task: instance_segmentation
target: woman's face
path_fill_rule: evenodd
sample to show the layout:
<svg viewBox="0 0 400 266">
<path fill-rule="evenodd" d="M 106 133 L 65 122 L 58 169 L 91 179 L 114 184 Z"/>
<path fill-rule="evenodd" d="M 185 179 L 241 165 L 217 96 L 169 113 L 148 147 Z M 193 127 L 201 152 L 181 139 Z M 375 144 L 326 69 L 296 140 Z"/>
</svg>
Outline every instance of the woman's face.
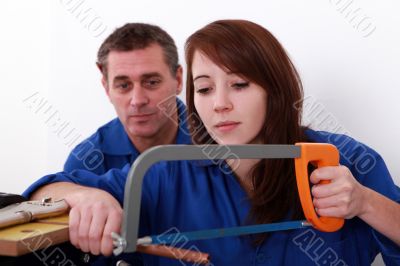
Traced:
<svg viewBox="0 0 400 266">
<path fill-rule="evenodd" d="M 227 72 L 221 68 L 204 55 L 196 51 L 194 55 L 192 67 L 192 72 L 194 83 L 194 105 L 210 136 L 219 144 L 229 145 L 238 144 L 261 144 L 261 140 L 258 136 L 265 121 L 267 96 L 266 92 L 263 88 L 240 77 L 236 74 Z"/>
</svg>

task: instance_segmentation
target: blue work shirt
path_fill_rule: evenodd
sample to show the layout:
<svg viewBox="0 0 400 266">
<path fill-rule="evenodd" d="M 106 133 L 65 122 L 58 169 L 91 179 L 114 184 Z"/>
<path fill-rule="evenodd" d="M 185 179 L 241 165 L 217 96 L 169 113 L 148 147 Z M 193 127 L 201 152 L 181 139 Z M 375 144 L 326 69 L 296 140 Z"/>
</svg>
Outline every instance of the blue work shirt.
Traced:
<svg viewBox="0 0 400 266">
<path fill-rule="evenodd" d="M 161 162 L 151 166 L 143 181 L 139 236 L 159 234 L 167 232 L 182 232 L 244 225 L 250 209 L 250 205 L 247 195 L 234 175 L 220 169 L 221 165 L 216 165 L 209 161 L 176 161 L 172 162 Z M 265 242 L 255 247 L 250 236 L 233 237 L 178 243 L 177 247 L 210 253 L 212 265 L 365 265 L 369 265 L 380 251 L 387 265 L 400 265 L 400 248 L 391 241 L 374 230 L 359 218 L 346 220 L 344 227 L 337 232 L 325 233 L 309 228 L 271 233 Z M 331 143 L 338 147 L 340 154 L 340 163 L 348 167 L 360 183 L 395 201 L 400 202 L 400 191 L 393 181 L 381 157 L 373 150 L 347 136 L 307 130 L 307 136 L 311 142 Z M 31 186 L 25 193 L 26 196 L 38 187 L 48 183 L 63 181 L 73 182 L 103 189 L 109 192 L 122 203 L 125 183 L 129 164 L 121 170 L 114 169 L 96 178 L 90 172 L 78 170 L 71 173 L 60 173 L 44 177 Z M 145 265 L 182 265 L 180 261 L 149 255 L 141 255 Z M 130 254 L 122 256 L 129 262 Z"/>
<path fill-rule="evenodd" d="M 118 118 L 116 118 L 101 127 L 92 135 L 74 148 L 68 157 L 64 167 L 64 172 L 70 172 L 79 169 L 87 170 L 99 175 L 106 173 L 109 170 L 114 168 L 121 169 L 127 164 L 132 164 L 140 154 L 139 152 L 130 140 L 122 124 Z M 176 98 L 177 102 L 179 123 L 179 127 L 175 143 L 178 144 L 191 144 L 191 138 L 188 130 L 186 112 L 186 107 L 180 99 Z"/>
</svg>

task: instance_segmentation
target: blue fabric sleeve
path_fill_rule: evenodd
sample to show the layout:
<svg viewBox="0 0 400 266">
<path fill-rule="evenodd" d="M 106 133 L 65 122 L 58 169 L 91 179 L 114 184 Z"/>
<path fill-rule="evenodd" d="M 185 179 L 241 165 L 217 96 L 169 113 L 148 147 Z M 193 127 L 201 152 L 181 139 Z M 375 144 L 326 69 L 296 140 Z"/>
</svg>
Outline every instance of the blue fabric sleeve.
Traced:
<svg viewBox="0 0 400 266">
<path fill-rule="evenodd" d="M 78 145 L 72 150 L 67 159 L 64 165 L 64 172 L 69 173 L 77 169 L 81 169 L 90 171 L 98 174 L 106 172 L 103 165 L 104 159 L 104 155 L 98 146 L 98 144 L 95 138 L 91 136 L 91 138 L 84 141 Z"/>
<path fill-rule="evenodd" d="M 400 203 L 400 189 L 395 185 L 385 164 L 382 158 L 377 154 L 376 158 L 376 164 L 369 174 L 369 178 L 365 178 L 363 185 L 367 186 L 394 201 Z M 375 230 L 372 229 L 373 235 L 381 251 L 384 260 L 386 265 L 400 265 L 400 247 L 386 237 L 381 234 Z"/>
<path fill-rule="evenodd" d="M 76 157 L 72 155 L 72 152 L 68 157 L 64 165 L 64 172 L 70 172 L 76 169 L 84 169 L 82 161 L 75 158 Z"/>
<path fill-rule="evenodd" d="M 104 190 L 108 192 L 112 195 L 122 204 L 123 200 L 125 182 L 130 166 L 128 163 L 123 169 L 112 169 L 102 175 L 97 175 L 89 171 L 85 170 L 75 170 L 70 173 L 65 172 L 61 172 L 54 174 L 48 175 L 41 178 L 31 185 L 23 194 L 25 197 L 29 198 L 33 192 L 42 186 L 57 182 L 68 182 L 75 183 L 80 185 L 98 188 Z"/>
<path fill-rule="evenodd" d="M 307 134 L 314 142 L 326 142 L 331 143 L 339 149 L 340 153 L 340 164 L 347 166 L 359 183 L 375 191 L 396 202 L 400 203 L 400 188 L 395 184 L 383 159 L 378 153 L 366 145 L 357 141 L 352 138 L 345 135 L 328 133 L 329 132 L 319 132 L 308 130 Z M 383 235 L 371 228 L 376 247 L 381 251 L 383 259 L 387 265 L 400 265 L 400 247 Z"/>
<path fill-rule="evenodd" d="M 382 157 L 372 149 L 365 145 L 353 140 L 353 146 L 348 149 L 358 151 L 350 154 L 346 149 L 342 149 L 342 156 L 351 154 L 354 159 L 354 163 L 351 164 L 349 168 L 358 181 L 363 185 L 375 191 L 396 202 L 400 203 L 400 189 L 394 182 Z M 371 228 L 373 237 L 381 253 L 386 265 L 400 265 L 400 247 L 392 241 L 375 230 Z"/>
<path fill-rule="evenodd" d="M 381 251 L 382 257 L 385 263 L 385 265 L 400 265 L 400 247 L 384 236 L 378 232 L 374 230 L 373 229 L 373 234 L 374 238 L 378 244 L 379 247 Z"/>
<path fill-rule="evenodd" d="M 375 167 L 371 170 L 370 177 L 372 178 L 366 178 L 363 185 L 364 185 L 397 202 L 400 203 L 400 188 L 395 185 L 385 164 L 382 158 L 378 155 L 374 158 L 376 158 L 376 163 Z M 383 259 L 386 265 L 400 265 L 400 247 L 386 237 L 381 234 L 375 230 L 372 230 L 374 238 L 376 241 L 381 251 Z"/>
</svg>

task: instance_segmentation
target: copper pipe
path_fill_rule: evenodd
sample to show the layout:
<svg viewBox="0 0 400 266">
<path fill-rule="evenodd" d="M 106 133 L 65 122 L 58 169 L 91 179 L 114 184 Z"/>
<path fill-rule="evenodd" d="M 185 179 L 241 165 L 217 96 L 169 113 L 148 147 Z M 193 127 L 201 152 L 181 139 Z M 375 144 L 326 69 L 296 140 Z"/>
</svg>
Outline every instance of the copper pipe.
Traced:
<svg viewBox="0 0 400 266">
<path fill-rule="evenodd" d="M 182 260 L 187 262 L 203 264 L 209 264 L 210 258 L 209 254 L 205 253 L 188 250 L 186 249 L 176 248 L 164 245 L 137 245 L 137 251 L 143 253 L 153 255 L 166 257 L 174 259 Z"/>
</svg>

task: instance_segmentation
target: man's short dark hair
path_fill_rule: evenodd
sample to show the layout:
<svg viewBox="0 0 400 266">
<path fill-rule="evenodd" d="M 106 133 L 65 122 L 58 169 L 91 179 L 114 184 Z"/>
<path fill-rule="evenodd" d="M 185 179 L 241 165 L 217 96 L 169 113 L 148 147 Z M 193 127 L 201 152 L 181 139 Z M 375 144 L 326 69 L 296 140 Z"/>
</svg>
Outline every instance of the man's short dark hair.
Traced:
<svg viewBox="0 0 400 266">
<path fill-rule="evenodd" d="M 115 30 L 112 34 L 107 37 L 100 47 L 97 56 L 97 63 L 105 76 L 107 76 L 107 64 L 108 54 L 112 51 L 130 51 L 140 49 L 144 49 L 152 44 L 159 44 L 163 50 L 165 62 L 169 67 L 172 75 L 174 76 L 179 66 L 177 48 L 173 39 L 168 33 L 159 27 L 154 25 L 142 23 L 128 23 L 123 26 Z"/>
</svg>

